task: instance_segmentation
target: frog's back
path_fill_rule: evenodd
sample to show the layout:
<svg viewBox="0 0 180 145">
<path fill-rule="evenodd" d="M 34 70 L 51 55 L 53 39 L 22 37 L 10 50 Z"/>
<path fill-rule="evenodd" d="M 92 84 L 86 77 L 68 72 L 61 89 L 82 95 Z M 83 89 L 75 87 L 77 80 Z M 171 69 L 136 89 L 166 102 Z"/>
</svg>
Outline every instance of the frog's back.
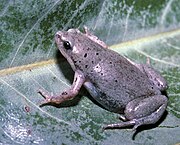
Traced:
<svg viewBox="0 0 180 145">
<path fill-rule="evenodd" d="M 96 51 L 95 55 L 91 57 L 93 62 L 94 63 L 90 65 L 82 72 L 86 72 L 87 77 L 93 84 L 99 92 L 99 97 L 94 99 L 98 100 L 104 106 L 108 109 L 114 111 L 114 112 L 124 109 L 124 108 L 127 104 L 127 103 L 136 98 L 144 96 L 150 96 L 154 94 L 155 92 L 154 84 L 148 79 L 146 75 L 141 72 L 138 68 L 133 65 L 126 59 L 124 57 L 113 51 L 108 49 L 104 49 L 106 50 L 100 52 Z M 93 51 L 90 52 L 93 53 Z"/>
<path fill-rule="evenodd" d="M 99 103 L 106 107 L 106 108 L 115 112 L 120 109 L 123 109 L 127 104 L 127 103 L 136 98 L 146 96 L 150 96 L 158 92 L 155 91 L 156 89 L 153 83 L 149 80 L 147 76 L 141 72 L 138 68 L 133 65 L 126 59 L 122 56 L 115 52 L 109 49 L 104 48 L 99 45 L 95 43 L 91 43 L 88 39 L 84 39 L 84 41 L 81 45 L 81 55 L 76 55 L 78 56 L 73 55 L 73 60 L 75 63 L 76 68 L 81 70 L 89 81 L 94 85 L 100 95 L 95 99 L 99 101 Z"/>
</svg>

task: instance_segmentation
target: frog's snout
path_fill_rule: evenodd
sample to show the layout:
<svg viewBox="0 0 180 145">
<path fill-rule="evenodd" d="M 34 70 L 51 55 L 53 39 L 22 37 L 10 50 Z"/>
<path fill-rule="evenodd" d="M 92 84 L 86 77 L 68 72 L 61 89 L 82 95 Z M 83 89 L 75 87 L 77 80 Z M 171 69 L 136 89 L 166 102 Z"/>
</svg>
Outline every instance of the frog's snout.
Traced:
<svg viewBox="0 0 180 145">
<path fill-rule="evenodd" d="M 62 41 L 62 33 L 63 32 L 59 31 L 55 34 L 55 40 L 57 44 L 61 43 L 59 42 Z"/>
</svg>

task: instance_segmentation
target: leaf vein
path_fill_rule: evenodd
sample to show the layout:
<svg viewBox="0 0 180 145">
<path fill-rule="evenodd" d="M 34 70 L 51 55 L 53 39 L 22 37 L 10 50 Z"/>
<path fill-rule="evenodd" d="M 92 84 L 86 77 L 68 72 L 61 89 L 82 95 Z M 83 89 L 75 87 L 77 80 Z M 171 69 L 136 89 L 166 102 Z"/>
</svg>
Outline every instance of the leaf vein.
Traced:
<svg viewBox="0 0 180 145">
<path fill-rule="evenodd" d="M 146 57 L 159 62 L 162 63 L 173 66 L 178 67 L 180 67 L 180 65 L 169 62 L 162 60 L 159 59 L 151 56 L 144 52 L 140 50 L 136 49 L 134 49 L 134 50 L 143 55 L 146 56 Z"/>
<path fill-rule="evenodd" d="M 0 81 L 14 91 L 22 97 L 27 101 L 34 106 L 39 110 L 50 117 L 58 121 L 58 122 L 62 122 L 66 124 L 71 125 L 69 122 L 62 120 L 50 114 L 39 107 L 34 103 L 30 100 L 24 95 L 19 91 L 11 85 L 1 78 L 0 77 Z"/>
</svg>

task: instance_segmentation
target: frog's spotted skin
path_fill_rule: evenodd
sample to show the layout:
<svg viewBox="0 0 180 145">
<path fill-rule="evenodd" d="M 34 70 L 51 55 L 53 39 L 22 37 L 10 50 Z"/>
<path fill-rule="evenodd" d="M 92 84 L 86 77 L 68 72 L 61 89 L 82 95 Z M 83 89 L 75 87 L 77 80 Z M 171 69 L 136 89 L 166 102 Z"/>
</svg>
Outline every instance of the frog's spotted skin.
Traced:
<svg viewBox="0 0 180 145">
<path fill-rule="evenodd" d="M 148 65 L 142 64 L 137 64 L 124 57 L 117 53 L 109 49 L 107 49 L 107 45 L 89 32 L 86 27 L 85 33 L 81 33 L 78 29 L 70 29 L 66 32 L 60 31 L 57 32 L 55 38 L 58 47 L 60 51 L 68 61 L 75 73 L 74 80 L 71 88 L 58 96 L 51 96 L 41 90 L 40 92 L 45 99 L 42 105 L 47 104 L 59 104 L 64 101 L 72 98 L 76 96 L 83 84 L 87 90 L 88 90 L 92 97 L 108 110 L 114 112 L 124 115 L 122 118 L 125 122 L 115 124 L 111 124 L 104 127 L 104 129 L 130 126 L 134 126 L 134 130 L 139 126 L 146 124 L 151 124 L 155 123 L 160 119 L 164 112 L 166 108 L 167 104 L 167 97 L 161 94 L 161 91 L 167 89 L 167 83 L 161 75 Z"/>
</svg>

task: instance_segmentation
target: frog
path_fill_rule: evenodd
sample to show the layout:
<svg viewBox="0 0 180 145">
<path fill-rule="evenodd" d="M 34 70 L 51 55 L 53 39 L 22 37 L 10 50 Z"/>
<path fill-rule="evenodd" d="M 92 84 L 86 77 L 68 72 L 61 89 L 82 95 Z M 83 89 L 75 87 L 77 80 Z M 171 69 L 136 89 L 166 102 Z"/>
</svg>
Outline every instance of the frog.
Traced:
<svg viewBox="0 0 180 145">
<path fill-rule="evenodd" d="M 109 111 L 119 114 L 121 121 L 117 123 L 108 124 L 103 126 L 103 130 L 110 129 L 132 127 L 133 130 L 137 130 L 138 127 L 145 125 L 154 124 L 160 120 L 166 110 L 168 102 L 168 97 L 162 93 L 168 89 L 168 85 L 164 77 L 157 71 L 151 67 L 150 63 L 142 64 L 133 62 L 133 61 L 109 48 L 106 43 L 99 39 L 98 37 L 91 33 L 86 26 L 83 33 L 78 29 L 74 29 L 72 28 L 66 31 L 58 31 L 55 35 L 55 41 L 60 52 L 67 60 L 71 67 L 74 72 L 74 79 L 72 84 L 70 88 L 64 91 L 58 95 L 54 95 L 44 90 L 39 90 L 39 92 L 44 98 L 44 99 L 39 106 L 50 105 L 58 105 L 65 101 L 72 99 L 79 94 L 81 87 L 84 86 L 92 97 L 96 101 L 104 108 Z"/>
</svg>

